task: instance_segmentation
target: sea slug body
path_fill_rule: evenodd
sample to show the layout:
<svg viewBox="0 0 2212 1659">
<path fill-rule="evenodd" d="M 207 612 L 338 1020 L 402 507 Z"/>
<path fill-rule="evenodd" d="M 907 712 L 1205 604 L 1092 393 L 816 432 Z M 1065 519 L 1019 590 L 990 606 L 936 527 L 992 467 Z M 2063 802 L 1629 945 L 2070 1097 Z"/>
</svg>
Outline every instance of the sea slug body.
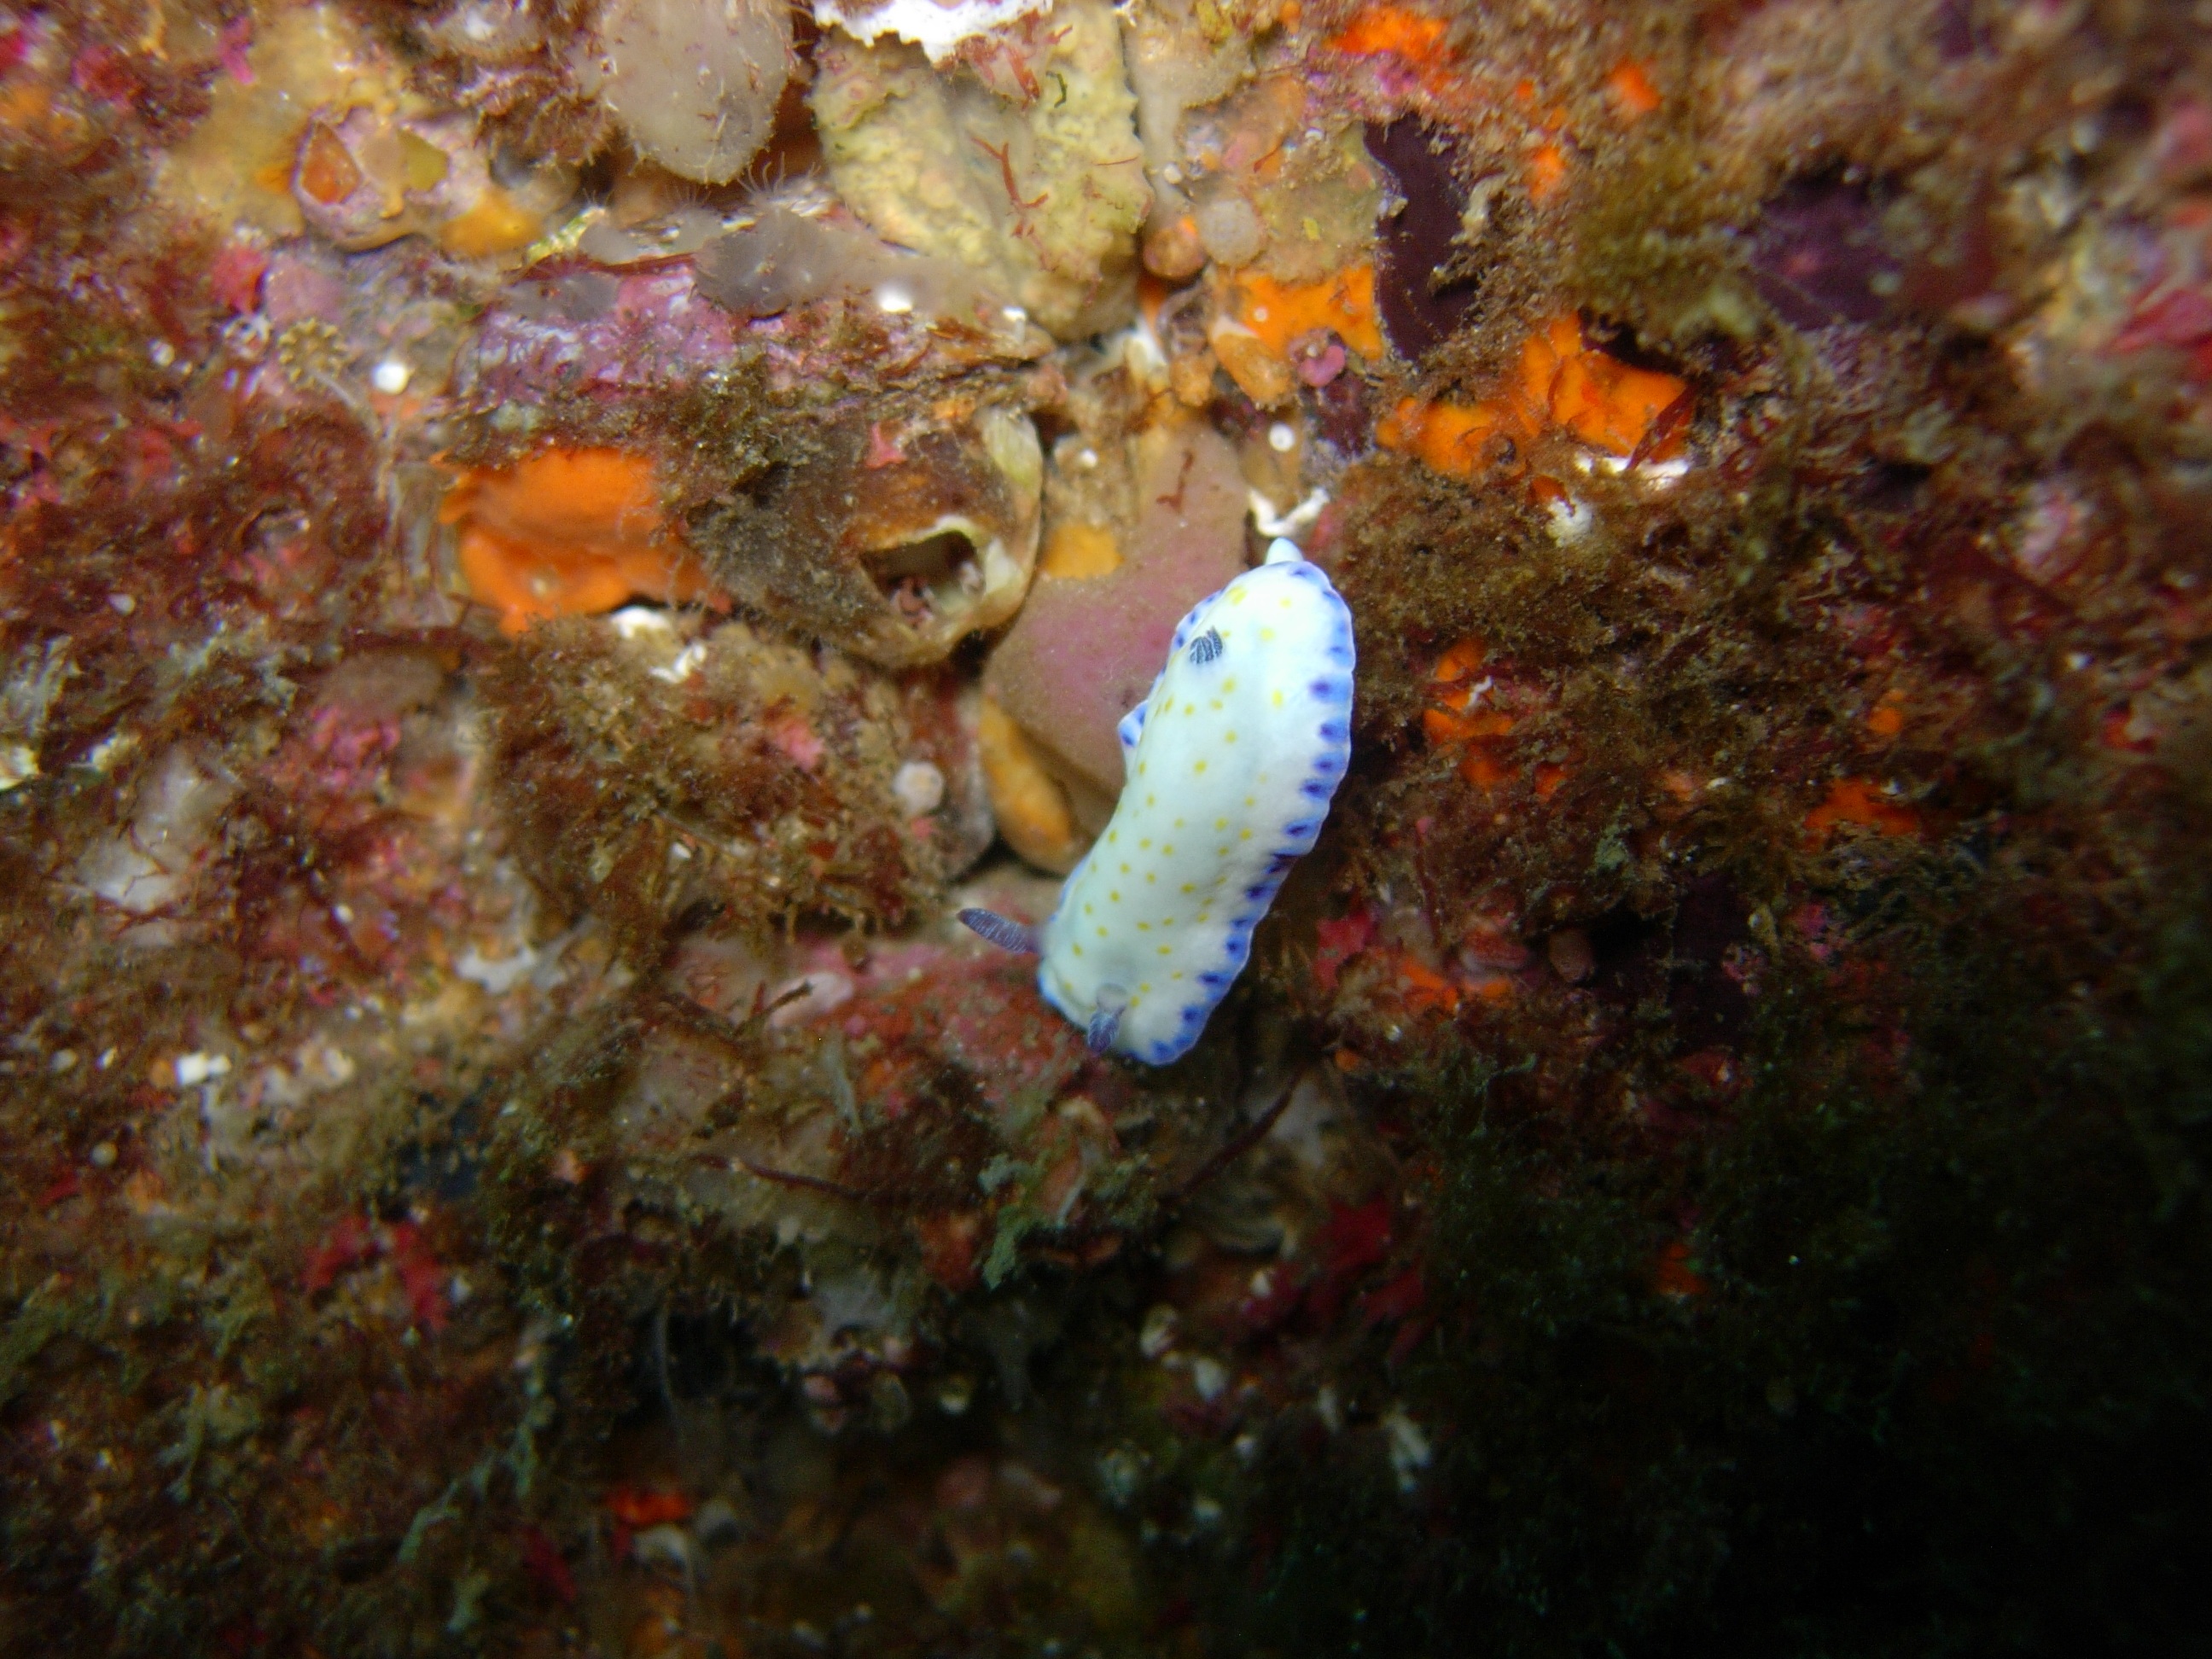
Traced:
<svg viewBox="0 0 2212 1659">
<path fill-rule="evenodd" d="M 1121 722 L 1127 780 L 1107 830 L 1064 884 L 1056 910 L 1036 936 L 1042 994 L 1089 1035 L 1092 1046 L 1160 1066 L 1191 1048 L 1247 961 L 1252 936 L 1291 866 L 1313 846 L 1348 763 L 1354 657 L 1350 613 L 1324 574 L 1286 540 L 1275 540 L 1264 562 L 1196 605 L 1176 629 L 1167 661 L 1146 699 Z"/>
</svg>

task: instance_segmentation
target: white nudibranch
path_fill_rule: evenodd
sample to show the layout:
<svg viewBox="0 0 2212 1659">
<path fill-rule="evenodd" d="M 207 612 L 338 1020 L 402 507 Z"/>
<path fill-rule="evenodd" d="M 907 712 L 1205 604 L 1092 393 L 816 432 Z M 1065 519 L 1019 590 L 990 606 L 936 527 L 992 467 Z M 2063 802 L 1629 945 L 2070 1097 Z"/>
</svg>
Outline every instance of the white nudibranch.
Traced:
<svg viewBox="0 0 2212 1659">
<path fill-rule="evenodd" d="M 1248 960 L 1252 934 L 1291 865 L 1313 846 L 1348 761 L 1354 655 L 1350 613 L 1324 574 L 1286 539 L 1273 541 L 1264 562 L 1196 605 L 1176 628 L 1167 661 L 1146 699 L 1121 721 L 1125 784 L 1107 830 L 1066 882 L 1054 915 L 1036 933 L 985 910 L 962 911 L 962 920 L 987 939 L 1011 949 L 1042 951 L 1038 985 L 1046 1000 L 1087 1032 L 1091 1048 L 1163 1065 L 1188 1051 Z"/>
</svg>

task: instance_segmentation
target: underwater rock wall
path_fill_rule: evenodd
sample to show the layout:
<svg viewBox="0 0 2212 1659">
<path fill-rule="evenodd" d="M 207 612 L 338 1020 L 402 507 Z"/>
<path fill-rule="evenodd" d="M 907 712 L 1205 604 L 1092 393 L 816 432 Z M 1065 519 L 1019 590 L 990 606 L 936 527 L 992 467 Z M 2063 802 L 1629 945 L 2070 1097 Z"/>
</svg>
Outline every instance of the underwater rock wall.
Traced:
<svg viewBox="0 0 2212 1659">
<path fill-rule="evenodd" d="M 1115 1654 L 2191 1651 L 2203 1574 L 2212 989 L 2204 864 L 2212 811 L 2212 41 L 2197 9 L 2121 3 L 1419 4 L 1389 0 L 816 5 L 102 0 L 0 20 L 0 1648 L 76 1653 Z M 1286 535 L 1349 602 L 1358 653 L 1350 773 L 1200 1042 L 1162 1069 L 1097 1054 L 957 912 L 1042 921 L 1122 786 L 1116 723 L 1151 686 L 1177 619 Z"/>
</svg>

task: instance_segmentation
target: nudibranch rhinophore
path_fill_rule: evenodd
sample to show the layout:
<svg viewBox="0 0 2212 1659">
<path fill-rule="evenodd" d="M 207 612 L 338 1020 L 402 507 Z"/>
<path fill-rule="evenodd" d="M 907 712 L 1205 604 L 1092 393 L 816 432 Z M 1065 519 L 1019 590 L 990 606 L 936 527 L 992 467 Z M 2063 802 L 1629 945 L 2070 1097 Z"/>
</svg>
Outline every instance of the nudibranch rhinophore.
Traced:
<svg viewBox="0 0 2212 1659">
<path fill-rule="evenodd" d="M 963 910 L 960 918 L 984 937 L 1011 949 L 1039 951 L 1042 994 L 1087 1033 L 1091 1047 L 1164 1065 L 1188 1051 L 1247 962 L 1252 934 L 1291 865 L 1313 846 L 1348 763 L 1354 653 L 1350 613 L 1325 574 L 1286 539 L 1275 540 L 1264 562 L 1195 605 L 1176 629 L 1167 660 L 1146 698 L 1120 723 L 1126 782 L 1105 832 L 1064 884 L 1054 915 L 1036 933 L 988 911 Z"/>
</svg>

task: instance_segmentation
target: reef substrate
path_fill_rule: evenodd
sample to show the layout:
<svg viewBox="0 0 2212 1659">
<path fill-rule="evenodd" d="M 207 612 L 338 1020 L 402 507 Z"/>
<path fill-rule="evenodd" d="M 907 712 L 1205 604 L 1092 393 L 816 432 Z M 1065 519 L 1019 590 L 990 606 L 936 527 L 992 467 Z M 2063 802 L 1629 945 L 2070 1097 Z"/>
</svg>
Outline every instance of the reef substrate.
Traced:
<svg viewBox="0 0 2212 1659">
<path fill-rule="evenodd" d="M 80 1654 L 1127 1655 L 2184 1653 L 2201 1646 L 2202 1494 L 2212 1486 L 2212 32 L 2188 5 L 1801 0 L 1696 5 L 1242 0 L 697 6 L 663 0 L 97 0 L 0 20 L 0 1650 Z M 1358 663 L 1349 774 L 1201 1041 L 1165 1068 L 1099 1056 L 956 911 L 1042 919 L 1121 787 L 1115 722 L 1147 690 L 1178 618 L 1281 534 L 1327 570 L 1352 610 Z"/>
</svg>

